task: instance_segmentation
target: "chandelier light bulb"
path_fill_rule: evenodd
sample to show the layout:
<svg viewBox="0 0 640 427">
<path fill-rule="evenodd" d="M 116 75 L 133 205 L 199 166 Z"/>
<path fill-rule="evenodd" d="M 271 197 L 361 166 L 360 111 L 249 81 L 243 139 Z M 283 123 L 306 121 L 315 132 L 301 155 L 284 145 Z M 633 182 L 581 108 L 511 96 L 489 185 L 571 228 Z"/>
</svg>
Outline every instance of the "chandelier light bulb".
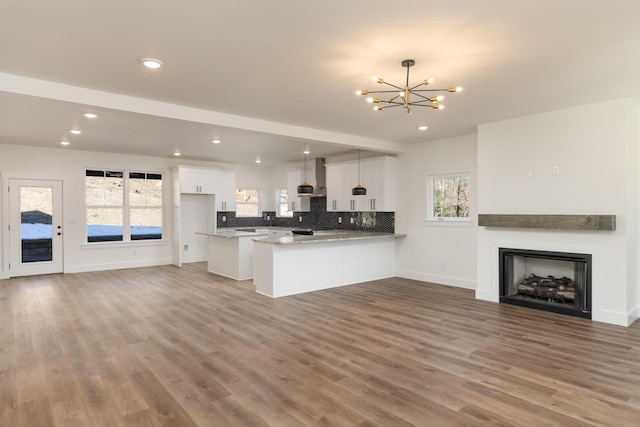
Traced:
<svg viewBox="0 0 640 427">
<path fill-rule="evenodd" d="M 426 85 L 427 85 L 431 84 L 434 80 L 433 78 L 429 78 L 425 80 L 424 80 L 423 84 Z"/>
<path fill-rule="evenodd" d="M 448 89 L 448 92 L 459 92 L 463 91 L 463 88 L 461 87 L 453 87 Z"/>
<path fill-rule="evenodd" d="M 372 76 L 372 81 L 377 83 L 380 84 L 384 83 L 383 79 L 379 78 L 374 76 L 373 78 Z"/>
</svg>

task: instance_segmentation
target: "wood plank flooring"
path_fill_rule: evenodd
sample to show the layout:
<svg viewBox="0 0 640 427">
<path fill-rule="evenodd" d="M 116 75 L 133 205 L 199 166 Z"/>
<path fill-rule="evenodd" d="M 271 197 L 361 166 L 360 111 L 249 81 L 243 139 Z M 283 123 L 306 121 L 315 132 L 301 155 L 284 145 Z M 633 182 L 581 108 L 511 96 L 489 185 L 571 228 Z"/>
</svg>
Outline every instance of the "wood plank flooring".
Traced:
<svg viewBox="0 0 640 427">
<path fill-rule="evenodd" d="M 237 282 L 207 273 L 201 262 L 178 268 L 169 266 L 89 273 L 39 276 L 0 281 L 0 426 L 37 426 L 533 426 L 640 426 L 640 322 L 625 328 L 513 306 L 476 301 L 472 291 L 395 278 L 273 300 L 255 293 L 251 281 Z"/>
</svg>

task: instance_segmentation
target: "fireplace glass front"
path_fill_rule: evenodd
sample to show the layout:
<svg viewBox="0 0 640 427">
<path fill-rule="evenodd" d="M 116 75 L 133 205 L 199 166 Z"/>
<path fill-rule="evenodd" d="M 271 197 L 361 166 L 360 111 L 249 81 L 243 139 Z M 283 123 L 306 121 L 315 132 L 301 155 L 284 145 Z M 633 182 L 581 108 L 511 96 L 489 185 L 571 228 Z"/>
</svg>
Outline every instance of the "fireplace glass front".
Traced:
<svg viewBox="0 0 640 427">
<path fill-rule="evenodd" d="M 500 302 L 513 304 L 565 314 L 588 318 L 591 318 L 591 254 L 585 254 L 530 250 L 506 248 L 500 248 L 499 258 L 500 266 Z"/>
</svg>

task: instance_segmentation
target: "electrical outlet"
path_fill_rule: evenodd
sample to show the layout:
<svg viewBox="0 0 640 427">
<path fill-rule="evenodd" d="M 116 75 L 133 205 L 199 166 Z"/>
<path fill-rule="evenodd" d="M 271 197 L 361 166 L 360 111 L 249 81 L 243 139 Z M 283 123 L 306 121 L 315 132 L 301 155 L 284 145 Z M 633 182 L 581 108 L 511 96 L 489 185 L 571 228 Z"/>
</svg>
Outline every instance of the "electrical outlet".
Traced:
<svg viewBox="0 0 640 427">
<path fill-rule="evenodd" d="M 302 222 L 303 221 L 303 217 L 301 216 L 299 216 L 299 222 Z"/>
<path fill-rule="evenodd" d="M 188 244 L 185 244 L 184 247 L 184 251 L 188 251 Z"/>
<path fill-rule="evenodd" d="M 338 223 L 341 224 L 342 222 L 342 217 L 338 217 Z"/>
<path fill-rule="evenodd" d="M 226 222 L 226 216 L 223 215 L 222 217 L 222 221 L 225 222 Z"/>
<path fill-rule="evenodd" d="M 555 175 L 559 175 L 560 173 L 560 167 L 558 166 L 553 166 L 552 170 L 552 174 Z"/>
<path fill-rule="evenodd" d="M 351 217 L 350 220 L 350 224 L 354 224 L 355 220 L 355 218 Z"/>
</svg>

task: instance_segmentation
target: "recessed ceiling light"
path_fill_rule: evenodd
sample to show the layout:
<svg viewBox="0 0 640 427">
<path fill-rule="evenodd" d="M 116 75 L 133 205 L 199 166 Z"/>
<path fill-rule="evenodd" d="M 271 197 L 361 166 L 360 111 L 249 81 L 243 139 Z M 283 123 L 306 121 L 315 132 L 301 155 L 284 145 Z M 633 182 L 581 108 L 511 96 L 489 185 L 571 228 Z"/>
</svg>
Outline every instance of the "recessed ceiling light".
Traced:
<svg viewBox="0 0 640 427">
<path fill-rule="evenodd" d="M 211 138 L 211 142 L 214 144 L 218 144 L 221 143 L 221 140 L 216 138 L 212 139 Z"/>
<path fill-rule="evenodd" d="M 176 156 L 176 157 L 181 155 L 182 154 L 178 151 L 176 151 L 172 154 L 175 156 Z"/>
<path fill-rule="evenodd" d="M 82 133 L 82 131 L 77 129 L 71 129 L 70 132 L 75 135 L 78 135 Z"/>
<path fill-rule="evenodd" d="M 163 62 L 157 59 L 153 58 L 143 58 L 141 61 L 144 66 L 151 69 L 157 69 L 162 67 L 163 66 Z"/>
<path fill-rule="evenodd" d="M 261 164 L 261 160 L 258 156 L 255 161 L 255 163 L 259 164 L 260 162 Z"/>
<path fill-rule="evenodd" d="M 422 126 L 418 126 L 418 130 L 423 131 L 428 129 L 428 126 L 424 125 L 420 125 Z"/>
<path fill-rule="evenodd" d="M 60 141 L 60 144 L 64 146 L 68 146 L 70 143 L 67 141 Z"/>
<path fill-rule="evenodd" d="M 84 115 L 85 117 L 90 119 L 97 118 L 98 116 L 97 114 L 93 113 L 85 113 Z"/>
</svg>

